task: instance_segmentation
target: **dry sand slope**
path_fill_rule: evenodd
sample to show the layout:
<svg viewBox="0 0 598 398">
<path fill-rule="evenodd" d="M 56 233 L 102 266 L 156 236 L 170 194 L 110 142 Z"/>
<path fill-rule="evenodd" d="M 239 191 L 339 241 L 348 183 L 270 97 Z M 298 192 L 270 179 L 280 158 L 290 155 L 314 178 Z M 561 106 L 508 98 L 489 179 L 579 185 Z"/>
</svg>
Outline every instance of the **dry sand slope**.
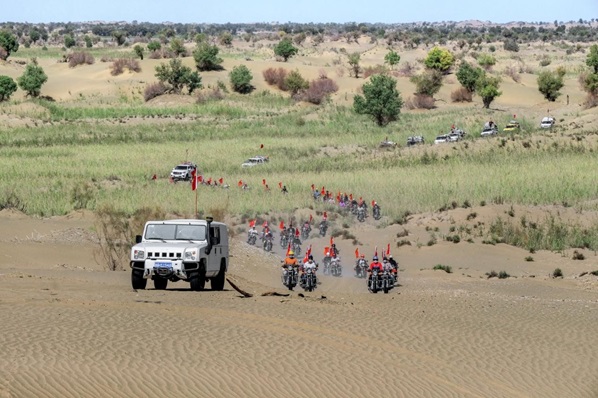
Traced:
<svg viewBox="0 0 598 398">
<path fill-rule="evenodd" d="M 452 397 L 598 397 L 598 300 L 596 280 L 570 277 L 558 281 L 546 277 L 539 260 L 533 265 L 522 263 L 513 275 L 537 274 L 537 278 L 482 279 L 487 268 L 506 269 L 526 253 L 506 246 L 480 249 L 480 245 L 440 243 L 432 248 L 408 248 L 399 252 L 401 286 L 387 294 L 368 294 L 364 282 L 350 276 L 347 257 L 344 278 L 322 277 L 319 289 L 300 298 L 297 291 L 288 297 L 261 297 L 262 292 L 275 290 L 284 293 L 279 276 L 279 255 L 267 254 L 238 240 L 233 241 L 230 277 L 255 297 L 243 298 L 228 286 L 224 292 L 192 292 L 181 282 L 170 285 L 167 291 L 132 291 L 128 272 L 106 272 L 94 260 L 94 242 L 89 230 L 91 219 L 85 214 L 42 220 L 4 211 L 0 213 L 0 397 Z M 363 228 L 354 232 L 364 242 L 396 235 L 396 231 Z M 430 270 L 433 261 L 461 265 L 453 274 Z M 598 269 L 595 256 L 579 268 Z M 561 255 L 540 253 L 549 265 Z M 341 241 L 342 253 L 352 253 L 349 243 Z M 325 240 L 313 239 L 314 246 L 324 246 Z"/>
</svg>

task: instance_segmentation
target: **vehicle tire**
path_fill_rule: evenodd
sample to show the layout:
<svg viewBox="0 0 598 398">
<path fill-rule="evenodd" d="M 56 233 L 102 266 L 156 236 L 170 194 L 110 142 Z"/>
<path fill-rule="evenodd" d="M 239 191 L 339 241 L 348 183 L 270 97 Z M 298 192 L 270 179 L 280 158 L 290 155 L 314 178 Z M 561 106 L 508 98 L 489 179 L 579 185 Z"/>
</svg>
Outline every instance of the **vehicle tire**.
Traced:
<svg viewBox="0 0 598 398">
<path fill-rule="evenodd" d="M 135 289 L 142 290 L 146 288 L 147 283 L 147 279 L 143 278 L 143 270 L 132 270 L 131 279 L 132 284 L 132 288 Z"/>
<path fill-rule="evenodd" d="M 168 283 L 168 279 L 163 278 L 159 277 L 154 277 L 154 286 L 155 290 L 165 290 L 167 287 Z"/>
<path fill-rule="evenodd" d="M 190 281 L 190 286 L 192 291 L 200 291 L 204 290 L 205 286 L 206 279 L 205 274 L 205 265 L 202 260 L 202 262 L 200 265 L 199 271 L 195 272 L 191 275 L 189 279 Z"/>
<path fill-rule="evenodd" d="M 213 291 L 221 291 L 224 289 L 225 279 L 226 270 L 225 268 L 225 264 L 221 264 L 219 273 L 216 277 L 211 279 L 211 287 Z"/>
<path fill-rule="evenodd" d="M 388 287 L 386 284 L 383 288 L 383 291 L 386 295 L 389 291 Z"/>
</svg>

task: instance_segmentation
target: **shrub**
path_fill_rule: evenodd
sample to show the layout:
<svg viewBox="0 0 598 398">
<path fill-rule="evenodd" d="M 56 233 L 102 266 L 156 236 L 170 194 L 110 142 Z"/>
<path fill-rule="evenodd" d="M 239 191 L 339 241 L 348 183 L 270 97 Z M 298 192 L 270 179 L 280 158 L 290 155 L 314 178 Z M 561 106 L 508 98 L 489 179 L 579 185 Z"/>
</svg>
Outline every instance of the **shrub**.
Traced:
<svg viewBox="0 0 598 398">
<path fill-rule="evenodd" d="M 510 277 L 510 275 L 505 271 L 500 271 L 498 274 L 498 279 L 505 279 Z"/>
<path fill-rule="evenodd" d="M 388 69 L 386 66 L 382 65 L 374 65 L 376 66 L 371 66 L 363 68 L 363 77 L 366 78 L 376 74 L 384 74 L 388 73 Z"/>
<path fill-rule="evenodd" d="M 500 79 L 496 77 L 491 77 L 484 75 L 477 80 L 476 86 L 476 93 L 481 97 L 483 102 L 484 108 L 488 109 L 490 105 L 496 97 L 497 97 L 503 94 L 499 91 Z"/>
<path fill-rule="evenodd" d="M 414 75 L 416 70 L 417 70 L 417 66 L 414 63 L 406 62 L 402 64 L 402 65 L 397 71 L 396 73 L 398 76 L 411 77 Z"/>
<path fill-rule="evenodd" d="M 585 258 L 584 254 L 576 250 L 574 250 L 572 258 L 574 259 L 572 260 L 584 260 Z"/>
<path fill-rule="evenodd" d="M 215 45 L 211 45 L 206 42 L 202 42 L 196 49 L 193 53 L 193 55 L 197 69 L 200 71 L 204 71 L 221 70 L 222 68 L 221 63 L 223 62 L 222 58 L 218 58 L 219 48 Z"/>
<path fill-rule="evenodd" d="M 503 73 L 507 76 L 511 77 L 512 80 L 518 83 L 521 81 L 521 77 L 519 73 L 518 68 L 514 66 L 506 66 Z"/>
<path fill-rule="evenodd" d="M 446 73 L 454 65 L 455 59 L 452 53 L 446 49 L 442 49 L 438 47 L 434 47 L 428 54 L 424 62 L 427 68 L 441 72 Z"/>
<path fill-rule="evenodd" d="M 493 270 L 485 274 L 487 277 L 489 279 L 494 277 L 498 277 L 498 273 Z"/>
<path fill-rule="evenodd" d="M 512 39 L 509 39 L 505 41 L 503 45 L 506 51 L 517 52 L 519 51 L 519 46 L 516 41 Z"/>
<path fill-rule="evenodd" d="M 466 218 L 466 220 L 470 221 L 471 220 L 475 219 L 477 216 L 477 212 L 473 212 L 469 214 L 468 214 Z"/>
<path fill-rule="evenodd" d="M 405 104 L 406 108 L 410 110 L 415 109 L 435 109 L 435 101 L 433 97 L 425 95 L 416 95 L 408 99 Z"/>
<path fill-rule="evenodd" d="M 41 92 L 41 88 L 43 84 L 47 81 L 48 77 L 43 70 L 37 63 L 37 59 L 32 59 L 31 63 L 28 63 L 23 74 L 19 77 L 17 81 L 20 88 L 26 92 L 28 96 L 35 98 L 39 96 Z"/>
<path fill-rule="evenodd" d="M 88 208 L 88 204 L 92 202 L 94 198 L 94 186 L 87 182 L 78 182 L 73 188 L 71 192 L 71 202 L 75 210 L 84 209 Z"/>
<path fill-rule="evenodd" d="M 1 75 L 0 78 L 0 102 L 4 101 L 9 99 L 12 94 L 17 90 L 17 85 L 14 80 L 10 77 Z"/>
<path fill-rule="evenodd" d="M 563 276 L 562 270 L 560 268 L 556 268 L 552 273 L 552 277 L 555 278 L 562 278 Z"/>
<path fill-rule="evenodd" d="M 419 95 L 423 95 L 432 97 L 439 91 L 442 86 L 442 73 L 436 70 L 430 70 L 426 71 L 418 76 L 414 76 L 409 80 L 416 85 L 416 89 L 415 94 Z"/>
<path fill-rule="evenodd" d="M 154 98 L 164 94 L 168 91 L 168 87 L 164 84 L 162 82 L 158 82 L 156 83 L 148 84 L 145 89 L 144 92 L 144 99 L 146 102 Z"/>
<path fill-rule="evenodd" d="M 463 62 L 460 66 L 456 74 L 457 79 L 462 86 L 470 92 L 475 92 L 476 83 L 480 77 L 484 72 L 478 67 L 474 67 L 467 62 Z"/>
<path fill-rule="evenodd" d="M 551 60 L 548 56 L 544 56 L 540 61 L 539 64 L 541 67 L 545 67 L 551 64 Z"/>
<path fill-rule="evenodd" d="M 286 91 L 287 89 L 284 84 L 288 71 L 283 68 L 268 68 L 262 72 L 264 78 L 266 82 L 270 85 L 277 86 L 280 90 Z"/>
<path fill-rule="evenodd" d="M 274 51 L 275 55 L 283 58 L 285 63 L 289 58 L 293 56 L 298 52 L 297 48 L 293 46 L 291 39 L 289 37 L 285 37 L 274 47 Z"/>
<path fill-rule="evenodd" d="M 496 64 L 496 58 L 493 56 L 489 54 L 482 54 L 478 56 L 477 60 L 478 64 L 484 68 L 484 69 L 489 70 L 492 66 Z"/>
<path fill-rule="evenodd" d="M 223 99 L 224 98 L 224 94 L 222 90 L 218 87 L 207 91 L 203 91 L 198 94 L 196 103 L 200 104 L 204 103 L 208 101 L 218 101 Z"/>
<path fill-rule="evenodd" d="M 433 270 L 442 270 L 446 272 L 447 273 L 452 273 L 452 269 L 451 266 L 439 264 L 438 264 L 433 267 Z"/>
<path fill-rule="evenodd" d="M 354 100 L 353 107 L 356 113 L 369 115 L 379 126 L 384 126 L 393 121 L 398 119 L 403 103 L 399 92 L 396 87 L 396 80 L 389 76 L 385 75 L 373 75 L 370 80 L 362 86 L 363 96 L 359 95 L 354 95 Z"/>
<path fill-rule="evenodd" d="M 526 256 L 525 259 L 525 261 L 529 262 L 533 262 L 534 260 L 532 256 Z"/>
<path fill-rule="evenodd" d="M 472 102 L 473 96 L 472 92 L 471 92 L 464 87 L 461 87 L 451 92 L 451 100 L 454 102 Z"/>
<path fill-rule="evenodd" d="M 289 73 L 286 77 L 284 81 L 284 87 L 294 95 L 298 93 L 301 90 L 308 89 L 309 85 L 308 81 L 304 79 L 298 70 L 294 70 Z"/>
<path fill-rule="evenodd" d="M 95 61 L 94 57 L 90 53 L 83 51 L 79 52 L 74 52 L 68 55 L 67 60 L 70 68 L 73 68 L 79 65 L 85 65 L 83 64 L 92 65 Z"/>
<path fill-rule="evenodd" d="M 561 95 L 560 90 L 564 84 L 562 76 L 555 72 L 547 71 L 542 71 L 537 79 L 538 89 L 544 96 L 548 101 L 554 102 Z"/>
<path fill-rule="evenodd" d="M 179 58 L 170 60 L 169 64 L 161 64 L 155 68 L 156 72 L 155 75 L 162 83 L 167 83 L 171 86 L 171 90 L 176 93 L 180 93 L 184 87 L 187 87 L 189 95 L 195 90 L 202 87 L 201 78 L 198 73 L 183 65 Z"/>
<path fill-rule="evenodd" d="M 321 103 L 332 94 L 338 91 L 338 85 L 331 79 L 325 78 L 322 78 L 311 81 L 308 88 L 301 93 L 302 99 L 303 100 L 317 105 Z"/>
<path fill-rule="evenodd" d="M 111 66 L 111 75 L 115 76 L 119 75 L 123 73 L 125 68 L 132 72 L 140 72 L 141 68 L 138 61 L 132 58 L 120 58 L 115 60 Z"/>
<path fill-rule="evenodd" d="M 243 94 L 249 93 L 255 88 L 250 84 L 253 77 L 251 73 L 248 68 L 244 64 L 239 66 L 235 66 L 229 75 L 231 86 L 234 91 Z"/>
<path fill-rule="evenodd" d="M 0 30 L 0 59 L 5 60 L 14 52 L 18 51 L 19 45 L 18 39 L 14 34 L 7 30 Z"/>
</svg>

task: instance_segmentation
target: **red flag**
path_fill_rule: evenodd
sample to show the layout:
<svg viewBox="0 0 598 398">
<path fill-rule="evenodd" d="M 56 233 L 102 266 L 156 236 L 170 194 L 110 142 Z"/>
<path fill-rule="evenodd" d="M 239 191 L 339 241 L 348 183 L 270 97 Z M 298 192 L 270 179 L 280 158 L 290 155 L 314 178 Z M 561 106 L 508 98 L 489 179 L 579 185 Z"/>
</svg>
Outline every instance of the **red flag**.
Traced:
<svg viewBox="0 0 598 398">
<path fill-rule="evenodd" d="M 331 235 L 330 240 L 330 244 L 331 246 L 334 245 L 334 239 Z"/>
<path fill-rule="evenodd" d="M 312 248 L 311 243 L 306 252 L 307 256 L 311 255 L 312 251 Z"/>
<path fill-rule="evenodd" d="M 238 182 L 238 186 L 241 187 L 243 186 L 243 184 L 242 180 L 239 180 Z"/>
<path fill-rule="evenodd" d="M 262 182 L 263 185 L 266 185 L 266 179 L 263 179 Z"/>
<path fill-rule="evenodd" d="M 325 194 L 325 187 L 323 186 L 320 193 L 321 193 L 322 196 L 326 195 Z"/>
<path fill-rule="evenodd" d="M 352 202 L 353 198 L 353 195 L 351 194 L 350 193 L 349 198 Z"/>
<path fill-rule="evenodd" d="M 207 180 L 207 184 L 210 185 L 211 185 L 212 181 L 212 177 L 211 177 Z"/>
<path fill-rule="evenodd" d="M 307 253 L 303 259 L 303 263 L 309 262 L 308 261 L 309 259 Z"/>
<path fill-rule="evenodd" d="M 263 149 L 264 147 L 264 145 L 262 144 L 260 144 L 260 149 Z"/>
<path fill-rule="evenodd" d="M 282 188 L 282 182 L 279 182 L 278 185 L 281 190 Z"/>
<path fill-rule="evenodd" d="M 290 253 L 291 249 L 291 244 L 289 243 L 287 248 L 286 255 L 288 257 Z"/>
<path fill-rule="evenodd" d="M 218 180 L 221 185 L 223 184 L 223 178 L 222 177 Z"/>
<path fill-rule="evenodd" d="M 313 219 L 313 217 L 311 213 L 310 216 L 309 221 L 310 225 Z"/>
<path fill-rule="evenodd" d="M 373 200 L 372 199 L 371 206 L 373 207 L 375 205 L 375 201 Z"/>
<path fill-rule="evenodd" d="M 337 195 L 336 198 L 337 202 L 338 202 L 342 201 L 340 199 L 340 195 Z"/>
<path fill-rule="evenodd" d="M 313 184 L 311 184 L 311 188 L 313 192 L 315 189 L 315 185 Z"/>
<path fill-rule="evenodd" d="M 295 228 L 295 235 L 296 237 L 300 236 L 300 232 L 298 228 Z"/>
<path fill-rule="evenodd" d="M 359 258 L 359 248 L 356 248 L 355 253 L 355 258 Z"/>
<path fill-rule="evenodd" d="M 375 245 L 375 248 L 374 257 L 378 257 L 377 245 L 376 247 Z"/>
<path fill-rule="evenodd" d="M 194 169 L 191 174 L 192 179 L 191 180 L 191 188 L 194 192 L 197 188 L 197 185 L 196 170 Z"/>
<path fill-rule="evenodd" d="M 268 222 L 266 221 L 264 221 L 262 226 L 265 228 L 269 227 L 268 226 Z"/>
<path fill-rule="evenodd" d="M 387 244 L 386 253 L 387 258 L 390 254 L 390 243 Z"/>
<path fill-rule="evenodd" d="M 256 221 L 257 220 L 250 220 L 249 225 L 250 229 L 251 228 L 255 227 Z"/>
<path fill-rule="evenodd" d="M 203 181 L 203 176 L 201 175 L 197 177 L 197 181 L 198 183 L 202 183 Z"/>
<path fill-rule="evenodd" d="M 327 213 L 325 210 L 323 214 L 323 219 L 326 220 L 327 218 Z"/>
<path fill-rule="evenodd" d="M 330 248 L 328 247 L 324 247 L 324 254 L 325 256 L 329 256 L 330 252 L 329 254 Z"/>
<path fill-rule="evenodd" d="M 514 113 L 513 118 L 516 119 L 516 114 L 515 115 Z"/>
<path fill-rule="evenodd" d="M 282 220 L 279 224 L 279 228 L 280 230 L 284 230 L 285 228 L 284 220 L 283 222 Z"/>
</svg>

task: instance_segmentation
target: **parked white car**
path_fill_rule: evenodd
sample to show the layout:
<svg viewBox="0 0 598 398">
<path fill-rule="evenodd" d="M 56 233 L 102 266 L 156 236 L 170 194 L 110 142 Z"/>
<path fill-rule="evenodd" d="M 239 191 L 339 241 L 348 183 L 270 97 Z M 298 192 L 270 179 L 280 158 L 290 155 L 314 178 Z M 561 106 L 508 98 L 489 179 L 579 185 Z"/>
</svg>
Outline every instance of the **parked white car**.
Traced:
<svg viewBox="0 0 598 398">
<path fill-rule="evenodd" d="M 553 127 L 555 123 L 555 119 L 552 117 L 545 117 L 541 120 L 540 127 L 543 128 L 548 129 Z"/>
<path fill-rule="evenodd" d="M 194 170 L 197 170 L 197 165 L 191 162 L 187 162 L 178 165 L 173 168 L 170 174 L 171 179 L 176 182 L 177 181 L 187 181 L 191 180 L 192 174 Z"/>
<path fill-rule="evenodd" d="M 245 168 L 252 167 L 263 164 L 269 161 L 269 158 L 265 156 L 256 156 L 246 160 L 244 163 L 242 163 L 241 167 Z"/>
<path fill-rule="evenodd" d="M 447 135 L 438 135 L 434 141 L 434 144 L 438 144 L 445 143 L 449 142 L 449 136 Z"/>
</svg>

